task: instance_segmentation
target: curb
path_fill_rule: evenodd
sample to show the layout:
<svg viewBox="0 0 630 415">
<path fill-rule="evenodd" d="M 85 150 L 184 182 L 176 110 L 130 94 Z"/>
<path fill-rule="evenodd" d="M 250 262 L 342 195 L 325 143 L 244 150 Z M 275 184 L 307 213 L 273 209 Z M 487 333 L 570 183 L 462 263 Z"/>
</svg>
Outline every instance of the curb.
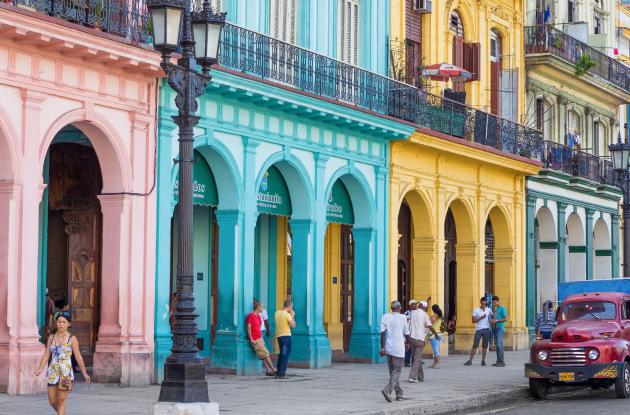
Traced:
<svg viewBox="0 0 630 415">
<path fill-rule="evenodd" d="M 530 397 L 529 391 L 527 387 L 522 386 L 518 387 L 514 387 L 498 392 L 485 393 L 479 396 L 469 397 L 437 402 L 426 402 L 411 404 L 405 404 L 388 409 L 370 412 L 366 415 L 430 415 L 447 414 L 465 410 L 478 408 L 490 405 L 515 401 Z"/>
</svg>

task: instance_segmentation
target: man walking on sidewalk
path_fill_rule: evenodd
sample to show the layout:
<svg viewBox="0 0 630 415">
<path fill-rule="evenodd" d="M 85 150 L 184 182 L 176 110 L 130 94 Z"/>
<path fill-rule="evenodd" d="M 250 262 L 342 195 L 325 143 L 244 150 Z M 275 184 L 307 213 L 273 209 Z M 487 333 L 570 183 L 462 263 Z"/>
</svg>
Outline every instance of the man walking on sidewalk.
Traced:
<svg viewBox="0 0 630 415">
<path fill-rule="evenodd" d="M 387 357 L 388 368 L 390 377 L 388 385 L 381 391 L 383 396 L 388 402 L 392 402 L 391 395 L 393 389 L 396 393 L 396 400 L 403 400 L 403 391 L 399 384 L 399 380 L 405 354 L 405 341 L 409 334 L 409 327 L 406 317 L 400 313 L 401 309 L 401 304 L 397 301 L 391 302 L 391 312 L 382 316 L 381 323 L 381 346 L 380 355 Z"/>
<path fill-rule="evenodd" d="M 408 324 L 410 323 L 411 314 L 415 309 L 416 311 L 418 303 L 415 299 L 411 299 L 408 304 L 409 308 L 405 311 L 404 315 L 406 319 Z M 410 348 L 407 348 L 405 352 L 404 364 L 406 368 L 411 366 L 411 352 Z"/>
<path fill-rule="evenodd" d="M 491 334 L 490 333 L 490 319 L 492 315 L 492 310 L 487 307 L 487 301 L 485 296 L 480 299 L 480 307 L 474 310 L 472 316 L 472 321 L 476 326 L 476 330 L 474 336 L 473 345 L 470 354 L 469 360 L 464 365 L 468 366 L 472 365 L 472 361 L 479 346 L 480 340 L 482 341 L 482 359 L 481 366 L 486 366 L 485 359 Z"/>
<path fill-rule="evenodd" d="M 492 299 L 494 310 L 494 316 L 493 321 L 495 325 L 494 336 L 497 358 L 497 362 L 492 366 L 500 367 L 505 367 L 504 356 L 504 327 L 505 323 L 508 319 L 507 309 L 502 304 L 501 306 L 499 297 L 495 295 Z"/>
<path fill-rule="evenodd" d="M 292 301 L 286 299 L 283 309 L 276 311 L 275 316 L 276 337 L 277 337 L 279 348 L 279 355 L 277 365 L 276 377 L 281 379 L 285 377 L 288 364 L 289 357 L 291 350 L 291 328 L 295 328 L 296 326 Z"/>
<path fill-rule="evenodd" d="M 422 363 L 422 356 L 425 344 L 425 340 L 429 330 L 437 337 L 437 334 L 432 326 L 431 320 L 427 313 L 428 305 L 427 301 L 420 301 L 419 308 L 412 311 L 410 318 L 410 337 L 409 339 L 412 363 L 408 381 L 412 383 L 423 382 L 424 378 Z"/>
</svg>

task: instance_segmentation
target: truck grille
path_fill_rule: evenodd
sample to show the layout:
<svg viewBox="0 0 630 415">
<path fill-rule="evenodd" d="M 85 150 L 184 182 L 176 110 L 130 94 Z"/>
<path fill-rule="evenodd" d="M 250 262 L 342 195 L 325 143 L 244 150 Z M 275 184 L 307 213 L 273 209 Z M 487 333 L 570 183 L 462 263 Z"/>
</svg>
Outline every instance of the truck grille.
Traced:
<svg viewBox="0 0 630 415">
<path fill-rule="evenodd" d="M 557 348 L 551 350 L 550 357 L 550 361 L 552 366 L 558 367 L 579 366 L 585 366 L 587 361 L 585 348 Z"/>
</svg>

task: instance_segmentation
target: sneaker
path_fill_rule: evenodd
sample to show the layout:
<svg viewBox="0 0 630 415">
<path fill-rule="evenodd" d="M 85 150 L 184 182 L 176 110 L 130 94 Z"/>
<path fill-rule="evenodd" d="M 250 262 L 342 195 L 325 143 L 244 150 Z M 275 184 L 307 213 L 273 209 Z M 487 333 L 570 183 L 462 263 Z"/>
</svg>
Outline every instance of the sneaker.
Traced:
<svg viewBox="0 0 630 415">
<path fill-rule="evenodd" d="M 497 363 L 492 364 L 493 367 L 498 367 L 500 365 L 497 361 Z"/>
<path fill-rule="evenodd" d="M 501 363 L 497 363 L 496 366 L 499 367 L 505 367 L 505 363 L 503 362 L 499 362 Z"/>
<path fill-rule="evenodd" d="M 408 382 L 413 383 L 418 383 L 419 381 L 415 379 L 410 378 L 409 377 Z"/>
<path fill-rule="evenodd" d="M 470 366 L 472 365 L 472 361 L 470 360 L 469 360 L 463 364 L 465 365 L 463 366 Z"/>
<path fill-rule="evenodd" d="M 392 402 L 392 400 L 390 395 L 384 388 L 381 392 L 384 397 L 386 401 L 391 402 Z"/>
<path fill-rule="evenodd" d="M 403 396 L 404 395 L 396 395 L 396 401 L 402 401 L 404 399 Z"/>
<path fill-rule="evenodd" d="M 486 365 L 485 361 L 482 361 L 481 364 L 481 366 L 486 366 Z"/>
</svg>

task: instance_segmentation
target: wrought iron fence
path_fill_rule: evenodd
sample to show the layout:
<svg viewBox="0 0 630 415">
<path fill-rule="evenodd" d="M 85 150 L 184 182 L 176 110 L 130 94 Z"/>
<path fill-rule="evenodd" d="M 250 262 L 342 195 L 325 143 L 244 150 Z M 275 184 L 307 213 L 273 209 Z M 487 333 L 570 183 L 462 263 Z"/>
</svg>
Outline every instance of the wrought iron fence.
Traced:
<svg viewBox="0 0 630 415">
<path fill-rule="evenodd" d="M 151 30 L 149 22 L 149 16 L 146 1 L 142 0 L 12 0 L 14 6 L 32 10 L 60 19 L 129 39 L 141 43 L 151 43 Z"/>
<path fill-rule="evenodd" d="M 564 59 L 575 65 L 582 55 L 586 54 L 596 64 L 587 71 L 613 84 L 627 92 L 630 92 L 630 67 L 629 67 L 599 51 L 555 28 L 547 25 L 540 25 L 538 26 L 530 26 L 525 28 L 525 42 L 526 54 L 546 53 L 550 53 Z"/>
<path fill-rule="evenodd" d="M 415 123 L 423 127 L 492 147 L 504 152 L 541 160 L 543 141 L 541 132 L 472 108 L 459 103 L 430 94 L 415 87 L 362 69 L 244 28 L 226 23 L 223 34 L 219 60 L 222 66 L 300 89 L 324 97 L 349 103 L 365 109 Z"/>
<path fill-rule="evenodd" d="M 612 163 L 611 161 L 579 150 L 574 150 L 561 144 L 549 141 L 544 141 L 544 157 L 543 162 L 545 168 L 563 172 L 574 176 L 609 185 L 617 185 Z"/>
</svg>

